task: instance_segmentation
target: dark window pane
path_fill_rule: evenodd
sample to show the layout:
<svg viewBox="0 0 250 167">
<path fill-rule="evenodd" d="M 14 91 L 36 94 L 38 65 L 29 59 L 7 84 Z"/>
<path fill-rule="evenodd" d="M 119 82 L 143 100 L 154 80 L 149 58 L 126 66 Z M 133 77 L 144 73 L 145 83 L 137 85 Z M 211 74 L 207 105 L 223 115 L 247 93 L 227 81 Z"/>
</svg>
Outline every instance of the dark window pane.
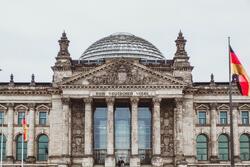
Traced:
<svg viewBox="0 0 250 167">
<path fill-rule="evenodd" d="M 249 158 L 250 152 L 250 141 L 249 136 L 245 135 L 241 135 L 240 140 L 240 156 L 241 160 L 250 160 Z"/>
<path fill-rule="evenodd" d="M 48 137 L 45 135 L 41 135 L 38 140 L 38 146 L 37 159 L 40 161 L 46 161 L 48 158 Z"/>
<path fill-rule="evenodd" d="M 247 111 L 242 111 L 242 124 L 247 125 L 249 124 L 249 112 Z"/>
<path fill-rule="evenodd" d="M 206 112 L 199 112 L 198 114 L 199 124 L 201 125 L 205 125 L 206 123 Z"/>
<path fill-rule="evenodd" d="M 23 137 L 22 135 L 18 135 L 16 143 L 16 160 L 22 160 L 22 143 Z M 24 142 L 23 145 L 23 159 L 24 161 L 27 157 L 27 142 Z"/>
<path fill-rule="evenodd" d="M 219 136 L 218 143 L 219 156 L 220 160 L 229 160 L 229 141 L 227 136 L 223 134 Z"/>
<path fill-rule="evenodd" d="M 228 120 L 227 116 L 227 112 L 223 111 L 221 111 L 220 114 L 220 124 L 227 124 L 228 123 L 227 118 Z"/>
<path fill-rule="evenodd" d="M 22 119 L 25 118 L 25 112 L 18 112 L 18 125 L 22 125 Z"/>
<path fill-rule="evenodd" d="M 39 112 L 39 125 L 46 125 L 47 119 L 47 113 L 45 112 Z"/>
<path fill-rule="evenodd" d="M 4 124 L 4 112 L 0 112 L 0 125 L 3 124 Z"/>
<path fill-rule="evenodd" d="M 197 136 L 196 142 L 197 158 L 199 160 L 207 160 L 208 158 L 208 141 L 206 136 L 204 135 L 201 135 Z"/>
<path fill-rule="evenodd" d="M 2 159 L 5 160 L 6 158 L 6 137 L 4 135 L 0 134 L 0 150 L 2 150 Z"/>
</svg>

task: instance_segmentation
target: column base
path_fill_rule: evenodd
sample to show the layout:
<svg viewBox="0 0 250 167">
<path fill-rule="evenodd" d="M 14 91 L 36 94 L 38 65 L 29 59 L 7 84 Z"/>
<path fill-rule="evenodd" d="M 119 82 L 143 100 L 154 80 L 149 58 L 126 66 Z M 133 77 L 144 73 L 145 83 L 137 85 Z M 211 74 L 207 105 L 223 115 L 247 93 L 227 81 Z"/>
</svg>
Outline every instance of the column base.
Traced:
<svg viewBox="0 0 250 167">
<path fill-rule="evenodd" d="M 179 154 L 175 156 L 175 163 L 177 166 L 182 165 L 186 165 L 187 163 L 187 162 L 183 154 Z"/>
<path fill-rule="evenodd" d="M 14 157 L 12 156 L 6 156 L 6 160 L 5 160 L 7 164 L 12 164 L 14 161 Z"/>
<path fill-rule="evenodd" d="M 36 160 L 37 159 L 33 156 L 28 156 L 26 159 L 27 162 L 30 163 L 34 163 Z"/>
<path fill-rule="evenodd" d="M 89 157 L 84 157 L 82 160 L 82 166 L 85 167 L 93 167 L 94 163 L 94 160 L 92 156 L 87 156 Z"/>
<path fill-rule="evenodd" d="M 234 159 L 235 163 L 241 162 L 241 160 L 239 156 L 234 156 Z"/>
<path fill-rule="evenodd" d="M 220 160 L 219 160 L 218 156 L 211 156 L 210 158 L 210 162 L 213 163 L 219 163 Z"/>
<path fill-rule="evenodd" d="M 140 167 L 140 160 L 139 155 L 132 155 L 130 158 L 130 166 L 135 167 Z"/>
<path fill-rule="evenodd" d="M 151 160 L 151 163 L 153 167 L 162 167 L 163 165 L 163 160 L 161 156 L 159 155 L 154 155 Z"/>
<path fill-rule="evenodd" d="M 107 155 L 105 159 L 105 167 L 115 167 L 116 163 L 114 155 Z"/>
</svg>

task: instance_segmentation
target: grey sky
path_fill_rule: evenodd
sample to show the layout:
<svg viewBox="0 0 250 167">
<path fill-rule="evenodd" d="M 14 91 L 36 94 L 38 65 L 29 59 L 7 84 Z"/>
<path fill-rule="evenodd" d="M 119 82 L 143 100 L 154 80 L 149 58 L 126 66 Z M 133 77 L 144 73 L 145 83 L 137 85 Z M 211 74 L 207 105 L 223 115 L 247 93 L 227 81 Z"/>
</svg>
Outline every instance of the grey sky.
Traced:
<svg viewBox="0 0 250 167">
<path fill-rule="evenodd" d="M 51 81 L 52 75 L 52 71 L 50 67 L 54 65 L 59 46 L 57 40 L 59 39 L 64 28 L 70 41 L 70 51 L 72 59 L 78 59 L 87 47 L 97 40 L 101 38 L 116 32 L 128 32 L 145 39 L 154 44 L 164 55 L 168 59 L 172 59 L 176 49 L 174 41 L 180 29 L 182 30 L 187 41 L 186 47 L 191 63 L 194 67 L 193 73 L 194 81 L 209 81 L 210 73 L 214 73 L 216 81 L 228 81 L 228 66 L 227 37 L 231 35 L 231 43 L 234 50 L 239 57 L 250 76 L 250 0 L 122 0 L 74 0 L 70 1 L 62 0 L 0 0 L 0 67 L 3 71 L 0 72 L 0 82 L 9 81 L 9 75 L 13 73 L 16 81 L 21 81 L 25 82 L 30 81 L 31 74 L 34 73 L 37 81 Z"/>
</svg>

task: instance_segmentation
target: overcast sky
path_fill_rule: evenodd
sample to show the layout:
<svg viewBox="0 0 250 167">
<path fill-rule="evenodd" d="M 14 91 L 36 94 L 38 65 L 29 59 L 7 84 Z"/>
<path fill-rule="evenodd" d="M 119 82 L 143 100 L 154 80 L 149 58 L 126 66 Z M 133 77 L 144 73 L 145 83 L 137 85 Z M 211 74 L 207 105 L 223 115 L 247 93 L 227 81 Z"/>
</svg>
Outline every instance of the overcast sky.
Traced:
<svg viewBox="0 0 250 167">
<path fill-rule="evenodd" d="M 250 0 L 122 0 L 48 0 L 0 0 L 0 69 L 0 82 L 4 82 L 9 81 L 9 75 L 13 72 L 15 81 L 25 82 L 29 82 L 33 72 L 36 77 L 36 81 L 50 82 L 52 79 L 52 72 L 51 68 L 54 64 L 59 47 L 57 42 L 60 37 L 64 29 L 70 41 L 70 45 L 69 50 L 73 59 L 78 59 L 87 47 L 99 39 L 116 32 L 128 32 L 145 39 L 154 44 L 163 54 L 168 59 L 172 59 L 176 49 L 174 42 L 180 29 L 181 29 L 187 41 L 186 49 L 190 58 L 190 62 L 194 66 L 193 75 L 194 82 L 203 81 L 209 81 L 211 72 L 215 74 L 215 81 L 228 81 L 228 54 L 227 37 L 231 36 L 231 45 L 250 76 Z"/>
</svg>

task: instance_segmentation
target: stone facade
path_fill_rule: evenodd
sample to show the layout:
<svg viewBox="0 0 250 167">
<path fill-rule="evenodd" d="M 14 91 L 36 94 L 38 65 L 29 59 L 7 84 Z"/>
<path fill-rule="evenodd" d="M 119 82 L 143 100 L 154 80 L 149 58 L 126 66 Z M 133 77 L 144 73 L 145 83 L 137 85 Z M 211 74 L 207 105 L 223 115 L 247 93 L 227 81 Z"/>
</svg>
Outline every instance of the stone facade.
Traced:
<svg viewBox="0 0 250 167">
<path fill-rule="evenodd" d="M 59 42 L 60 47 L 55 64 L 52 68 L 54 73 L 52 83 L 36 83 L 33 75 L 30 83 L 16 83 L 12 74 L 9 83 L 0 82 L 0 113 L 2 124 L 1 133 L 6 138 L 3 160 L 3 164 L 20 164 L 20 142 L 18 138 L 23 131 L 20 120 L 23 113 L 29 125 L 29 138 L 27 142 L 27 157 L 23 163 L 30 164 L 41 164 L 50 166 L 87 167 L 99 166 L 112 167 L 117 165 L 120 159 L 125 157 L 127 165 L 132 167 L 147 166 L 159 167 L 182 166 L 201 164 L 230 164 L 229 158 L 221 160 L 222 153 L 219 148 L 219 139 L 221 135 L 230 136 L 230 119 L 228 99 L 228 83 L 214 82 L 213 75 L 210 82 L 203 82 L 193 83 L 192 78 L 192 69 L 185 48 L 186 41 L 180 31 L 176 41 L 177 50 L 172 59 L 167 60 L 161 54 L 151 43 L 132 35 L 120 34 L 107 37 L 98 41 L 83 54 L 80 60 L 73 60 L 68 50 L 69 41 L 64 31 Z M 235 84 L 233 84 L 233 112 L 232 116 L 234 151 L 234 160 L 239 164 L 250 164 L 250 159 L 243 159 L 240 140 L 242 135 L 250 135 L 249 120 L 246 115 L 250 110 L 250 98 L 241 96 Z M 116 145 L 117 135 L 117 124 L 120 120 L 129 137 L 129 148 L 121 149 Z M 129 124 L 124 123 L 124 117 L 117 119 L 116 114 L 118 107 L 129 109 Z M 199 154 L 198 135 L 203 135 L 207 140 L 207 147 L 203 155 Z M 150 118 L 146 121 L 141 115 L 141 109 L 150 111 Z M 149 143 L 147 147 L 141 137 L 147 132 Z M 95 117 L 98 106 L 106 114 Z M 108 50 L 119 45 L 122 49 L 112 51 Z M 221 112 L 226 113 L 226 122 L 222 119 Z M 103 144 L 97 137 L 98 135 L 107 142 Z M 105 128 L 105 133 L 99 132 Z M 144 53 L 143 57 L 138 53 Z"/>
</svg>

